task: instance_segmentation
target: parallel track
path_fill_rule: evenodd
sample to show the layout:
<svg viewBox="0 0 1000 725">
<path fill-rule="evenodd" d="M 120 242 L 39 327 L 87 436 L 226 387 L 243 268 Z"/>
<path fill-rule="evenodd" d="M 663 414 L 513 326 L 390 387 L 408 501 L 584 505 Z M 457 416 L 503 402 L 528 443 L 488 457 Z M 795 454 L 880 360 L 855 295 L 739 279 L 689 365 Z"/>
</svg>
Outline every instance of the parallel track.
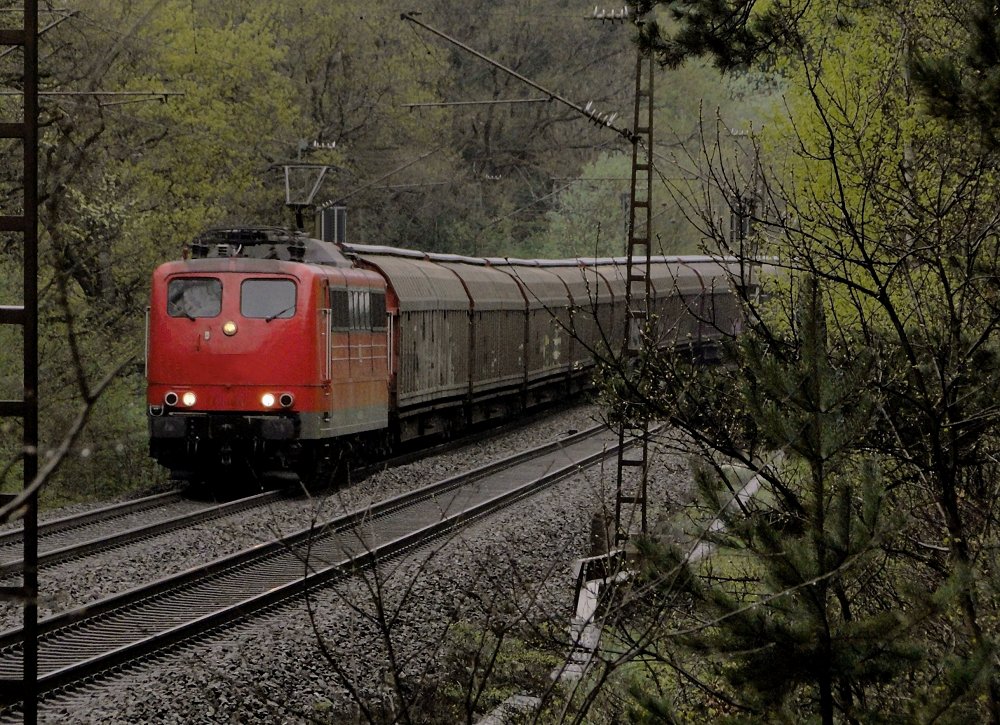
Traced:
<svg viewBox="0 0 1000 725">
<path fill-rule="evenodd" d="M 39 690 L 44 692 L 64 687 L 160 651 L 293 598 L 308 589 L 345 576 L 382 558 L 405 552 L 527 496 L 614 453 L 618 437 L 605 428 L 599 427 L 451 478 L 303 530 L 285 538 L 39 622 Z M 0 678 L 17 678 L 21 663 L 21 630 L 0 633 Z"/>
<path fill-rule="evenodd" d="M 178 492 L 158 496 L 129 503 L 149 502 L 145 505 L 125 510 L 126 503 L 97 510 L 81 517 L 93 517 L 74 525 L 70 522 L 73 517 L 52 522 L 56 526 L 51 533 L 40 534 L 39 567 L 48 566 L 116 548 L 252 508 L 265 506 L 287 496 L 281 491 L 269 491 L 222 504 L 207 505 L 195 511 L 162 518 L 147 524 L 123 530 L 108 527 L 135 513 L 168 507 L 183 500 Z M 23 567 L 23 557 L 0 562 L 0 578 L 19 574 Z"/>
<path fill-rule="evenodd" d="M 182 499 L 182 491 L 174 490 L 142 498 L 113 504 L 82 513 L 38 523 L 39 542 L 45 539 L 56 540 L 59 534 L 98 525 L 145 511 L 170 505 Z M 8 548 L 12 550 L 23 543 L 23 528 L 17 528 L 0 533 L 0 557 L 3 557 Z"/>
<path fill-rule="evenodd" d="M 134 515 L 174 506 L 183 500 L 183 493 L 180 489 L 129 501 L 112 504 L 85 512 L 38 523 L 38 539 L 40 551 L 63 548 L 73 543 L 99 537 L 109 529 L 113 529 L 122 521 Z M 20 556 L 23 550 L 23 527 L 0 532 L 0 561 L 12 561 L 15 556 Z M 9 573 L 17 573 L 18 569 Z"/>
</svg>

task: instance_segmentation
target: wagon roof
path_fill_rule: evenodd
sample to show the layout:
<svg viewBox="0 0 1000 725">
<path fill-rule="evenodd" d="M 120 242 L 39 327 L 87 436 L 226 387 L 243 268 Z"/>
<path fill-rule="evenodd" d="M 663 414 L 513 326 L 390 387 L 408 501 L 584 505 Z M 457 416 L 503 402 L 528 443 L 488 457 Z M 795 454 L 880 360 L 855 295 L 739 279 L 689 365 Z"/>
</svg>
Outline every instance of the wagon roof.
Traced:
<svg viewBox="0 0 1000 725">
<path fill-rule="evenodd" d="M 560 278 L 568 286 L 574 306 L 588 306 L 598 302 L 610 301 L 611 297 L 610 289 L 603 275 L 594 266 L 587 266 L 577 265 L 548 268 L 552 273 Z"/>
<path fill-rule="evenodd" d="M 445 310 L 468 310 L 469 300 L 461 281 L 449 270 L 424 258 L 382 254 L 356 253 L 351 255 L 361 262 L 378 270 L 385 276 L 397 297 L 401 311 L 410 311 L 436 309 Z"/>
<path fill-rule="evenodd" d="M 525 299 L 516 281 L 509 275 L 495 268 L 483 265 L 470 264 L 463 261 L 453 261 L 439 259 L 435 262 L 451 272 L 463 282 L 476 311 L 511 309 L 523 310 L 525 306 Z"/>
<path fill-rule="evenodd" d="M 553 273 L 554 268 L 518 263 L 497 263 L 494 268 L 505 273 L 514 278 L 524 287 L 528 304 L 531 309 L 559 305 L 565 305 L 569 298 L 567 285 L 559 275 Z"/>
<path fill-rule="evenodd" d="M 420 251 L 384 246 L 341 244 L 341 249 L 350 257 L 364 260 L 381 268 L 397 287 L 389 272 L 390 267 L 396 268 L 402 284 L 410 266 L 427 270 L 435 266 L 452 270 L 460 274 L 472 291 L 477 309 L 485 309 L 484 305 L 503 307 L 517 303 L 513 291 L 502 284 L 498 289 L 496 279 L 489 276 L 491 272 L 502 271 L 523 281 L 535 280 L 546 289 L 530 289 L 527 295 L 532 306 L 553 301 L 562 293 L 556 286 L 546 285 L 540 275 L 551 274 L 562 280 L 569 289 L 575 304 L 586 304 L 610 299 L 624 294 L 627 257 L 585 257 L 566 259 L 526 259 L 495 257 L 487 258 L 448 254 L 431 254 Z M 727 273 L 738 273 L 736 259 L 706 255 L 651 256 L 652 275 L 651 284 L 660 294 L 669 289 L 677 289 L 682 292 L 698 289 L 717 289 L 728 285 Z M 456 308 L 467 304 L 466 298 L 461 295 L 438 272 L 434 279 L 451 291 L 442 289 L 442 302 L 451 299 Z M 432 292 L 422 289 L 419 294 L 412 296 L 410 305 L 417 304 L 417 299 L 432 299 Z M 646 260 L 640 257 L 633 261 L 641 265 Z"/>
</svg>

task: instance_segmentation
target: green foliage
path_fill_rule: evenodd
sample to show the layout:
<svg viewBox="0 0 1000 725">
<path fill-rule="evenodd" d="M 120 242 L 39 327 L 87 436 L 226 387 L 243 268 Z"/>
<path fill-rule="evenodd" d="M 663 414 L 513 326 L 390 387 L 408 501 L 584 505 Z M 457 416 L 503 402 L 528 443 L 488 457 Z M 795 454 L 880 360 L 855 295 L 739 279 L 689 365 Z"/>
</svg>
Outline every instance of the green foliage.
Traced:
<svg viewBox="0 0 1000 725">
<path fill-rule="evenodd" d="M 675 24 L 667 30 L 654 19 L 641 28 L 639 36 L 641 48 L 656 55 L 662 65 L 674 68 L 691 58 L 709 54 L 720 69 L 728 70 L 750 66 L 764 55 L 797 43 L 799 37 L 798 30 L 794 22 L 795 10 L 780 4 L 765 3 L 754 0 L 706 0 L 677 2 L 673 0 L 645 0 L 637 4 L 637 13 L 648 13 L 657 6 L 665 6 Z"/>
<path fill-rule="evenodd" d="M 178 240 L 186 239 L 206 226 L 221 223 L 280 222 L 280 198 L 265 185 L 267 166 L 281 153 L 298 114 L 293 88 L 281 71 L 287 52 L 271 4 L 256 4 L 245 13 L 210 12 L 185 3 L 167 3 L 141 31 L 141 38 L 155 40 L 143 67 L 127 81 L 130 87 L 167 87 L 184 95 L 163 104 L 143 104 L 136 120 L 150 127 L 169 129 L 170 143 L 158 143 L 136 159 L 130 159 L 120 172 L 139 199 L 139 208 L 150 210 L 145 228 L 137 232 L 159 240 L 158 250 L 162 256 L 175 256 Z"/>
<path fill-rule="evenodd" d="M 41 501 L 42 506 L 56 506 L 82 501 L 99 500 L 128 494 L 136 489 L 153 490 L 167 485 L 166 474 L 148 456 L 144 399 L 144 379 L 139 373 L 124 374 L 101 396 L 83 436 L 71 450 L 61 466 L 57 480 L 43 490 Z M 54 426 L 65 429 L 71 421 L 61 418 L 55 409 L 48 418 Z M 43 449 L 43 462 L 47 461 L 52 450 Z"/>
<path fill-rule="evenodd" d="M 654 251 L 666 255 L 703 253 L 707 240 L 703 225 L 695 210 L 705 194 L 715 193 L 705 184 L 706 162 L 702 145 L 705 126 L 724 125 L 727 137 L 734 131 L 761 126 L 772 114 L 782 85 L 774 75 L 755 72 L 735 72 L 723 77 L 705 62 L 694 60 L 655 82 L 654 137 L 657 145 L 653 221 Z M 547 214 L 547 225 L 540 229 L 533 244 L 536 257 L 611 256 L 624 254 L 631 173 L 631 151 L 628 147 L 602 155 L 582 168 L 578 178 L 554 181 L 557 202 Z M 708 243 L 709 251 L 715 251 L 715 244 Z"/>
<path fill-rule="evenodd" d="M 998 182 L 995 149 L 925 110 L 909 75 L 915 50 L 933 48 L 969 78 L 988 77 L 989 49 L 973 59 L 964 54 L 971 36 L 989 40 L 995 28 L 972 32 L 950 21 L 936 3 L 780 6 L 768 3 L 687 3 L 676 27 L 688 31 L 685 55 L 708 53 L 726 65 L 763 37 L 762 65 L 781 74 L 785 114 L 747 136 L 752 172 L 729 156 L 722 133 L 706 133 L 705 151 L 723 200 L 748 199 L 755 204 L 750 234 L 734 235 L 720 219 L 718 197 L 707 194 L 694 206 L 710 241 L 744 259 L 764 250 L 782 276 L 768 288 L 769 301 L 746 299 L 749 330 L 725 366 L 704 374 L 667 355 L 642 361 L 655 383 L 626 384 L 627 374 L 609 375 L 608 395 L 619 415 L 669 418 L 706 451 L 715 468 L 731 460 L 763 473 L 762 495 L 740 506 L 726 506 L 731 494 L 715 475 L 702 479 L 702 511 L 720 511 L 721 529 L 705 535 L 717 548 L 710 564 L 686 565 L 680 553 L 651 553 L 650 581 L 660 585 L 658 602 L 686 601 L 708 625 L 680 626 L 684 637 L 661 630 L 657 651 L 666 663 L 678 655 L 677 641 L 708 656 L 706 664 L 674 674 L 675 681 L 708 683 L 706 695 L 667 702 L 675 710 L 725 694 L 729 702 L 748 709 L 747 720 L 852 719 L 865 722 L 924 720 L 1000 722 L 1000 688 L 995 664 L 982 653 L 994 651 L 997 616 L 991 549 L 996 543 L 994 514 L 975 504 L 997 495 L 995 454 L 1000 418 L 995 332 L 1000 321 L 996 283 Z M 760 32 L 762 13 L 785 10 L 788 34 Z M 763 467 L 780 450 L 783 464 Z M 898 697 L 901 680 L 915 696 Z M 713 17 L 715 38 L 702 34 Z M 795 302 L 817 293 L 811 306 Z"/>
<path fill-rule="evenodd" d="M 936 116 L 978 129 L 987 144 L 994 147 L 1000 142 L 1000 10 L 996 4 L 987 0 L 970 0 L 958 4 L 957 11 L 965 33 L 963 57 L 940 54 L 940 50 L 929 43 L 924 48 L 918 48 L 910 60 L 910 65 L 914 79 L 927 102 L 929 112 Z"/>
<path fill-rule="evenodd" d="M 914 635 L 915 623 L 932 612 L 930 599 L 916 597 L 894 606 L 869 600 L 864 594 L 902 523 L 890 513 L 891 499 L 876 459 L 861 453 L 874 425 L 876 402 L 869 387 L 872 361 L 862 356 L 843 357 L 830 350 L 820 292 L 813 281 L 802 289 L 794 335 L 766 341 L 759 335 L 746 335 L 739 344 L 741 370 L 729 397 L 741 399 L 747 417 L 731 421 L 753 426 L 742 435 L 764 450 L 783 450 L 783 461 L 757 470 L 764 495 L 740 504 L 733 502 L 734 484 L 720 486 L 714 470 L 698 476 L 703 507 L 717 515 L 722 526 L 705 531 L 703 539 L 718 549 L 711 561 L 731 551 L 725 577 L 718 579 L 719 570 L 690 562 L 681 551 L 647 547 L 647 572 L 654 584 L 691 597 L 703 626 L 675 640 L 719 664 L 728 699 L 767 719 L 791 717 L 793 712 L 812 713 L 831 723 L 834 709 L 865 721 L 900 703 L 882 700 L 878 689 L 912 674 L 921 664 L 923 653 Z M 680 395 L 670 405 L 676 419 L 687 429 L 708 431 L 698 410 L 700 401 Z M 749 591 L 732 590 L 722 581 L 751 581 Z"/>
</svg>

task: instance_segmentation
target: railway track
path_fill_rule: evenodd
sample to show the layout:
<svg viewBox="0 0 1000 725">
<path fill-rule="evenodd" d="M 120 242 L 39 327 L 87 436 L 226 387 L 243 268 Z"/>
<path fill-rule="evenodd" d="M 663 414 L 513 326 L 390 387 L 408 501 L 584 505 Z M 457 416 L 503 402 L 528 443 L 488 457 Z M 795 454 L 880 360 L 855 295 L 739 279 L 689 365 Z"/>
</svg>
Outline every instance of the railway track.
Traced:
<svg viewBox="0 0 1000 725">
<path fill-rule="evenodd" d="M 63 688 L 179 644 L 295 598 L 304 591 L 345 576 L 380 559 L 409 551 L 523 498 L 614 453 L 618 437 L 604 427 L 598 427 L 327 521 L 318 523 L 292 535 L 127 592 L 42 620 L 39 624 L 39 690 L 45 692 Z M 0 634 L 0 678 L 17 678 L 21 664 L 21 632 L 17 629 Z"/>
<path fill-rule="evenodd" d="M 89 511 L 40 523 L 38 531 L 39 552 L 38 563 L 40 568 L 103 552 L 257 507 L 264 507 L 279 500 L 300 493 L 297 487 L 293 489 L 275 490 L 219 504 L 199 503 L 188 498 L 183 490 L 178 489 L 130 501 L 113 504 Z M 526 423 L 549 415 L 552 411 L 542 411 L 506 424 L 479 431 L 428 447 L 401 453 L 390 458 L 359 467 L 351 472 L 354 477 L 363 478 L 382 468 L 390 468 L 472 444 L 486 436 L 492 436 L 522 427 Z M 0 532 L 0 580 L 20 574 L 23 569 L 23 528 Z M 135 521 L 140 515 L 144 519 L 142 523 Z"/>
<path fill-rule="evenodd" d="M 271 491 L 220 504 L 198 505 L 184 499 L 180 490 L 105 507 L 84 514 L 58 519 L 39 526 L 39 568 L 105 551 L 252 508 L 265 506 L 287 496 L 282 491 Z M 19 554 L 23 545 L 23 530 L 16 530 L 0 536 L 0 579 L 18 574 L 23 570 L 23 555 L 13 558 Z M 154 521 L 123 528 L 122 523 L 134 518 L 138 514 L 154 516 Z M 178 507 L 184 510 L 176 514 Z"/>
</svg>

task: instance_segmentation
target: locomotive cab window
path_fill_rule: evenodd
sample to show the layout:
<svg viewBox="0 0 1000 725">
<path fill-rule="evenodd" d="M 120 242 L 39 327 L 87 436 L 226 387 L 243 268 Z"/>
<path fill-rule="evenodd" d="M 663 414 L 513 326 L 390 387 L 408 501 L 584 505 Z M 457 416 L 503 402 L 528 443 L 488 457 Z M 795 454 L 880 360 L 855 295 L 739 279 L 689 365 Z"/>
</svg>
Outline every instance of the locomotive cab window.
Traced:
<svg viewBox="0 0 1000 725">
<path fill-rule="evenodd" d="M 214 317 L 220 314 L 222 299 L 222 285 L 220 280 L 212 278 L 178 278 L 170 280 L 168 285 L 167 300 L 167 312 L 170 317 L 187 317 L 191 319 L 207 317 Z"/>
<path fill-rule="evenodd" d="M 296 305 L 296 285 L 293 281 L 285 279 L 247 279 L 241 285 L 241 314 L 247 318 L 262 318 L 268 321 L 280 318 L 290 318 L 294 316 Z"/>
</svg>

